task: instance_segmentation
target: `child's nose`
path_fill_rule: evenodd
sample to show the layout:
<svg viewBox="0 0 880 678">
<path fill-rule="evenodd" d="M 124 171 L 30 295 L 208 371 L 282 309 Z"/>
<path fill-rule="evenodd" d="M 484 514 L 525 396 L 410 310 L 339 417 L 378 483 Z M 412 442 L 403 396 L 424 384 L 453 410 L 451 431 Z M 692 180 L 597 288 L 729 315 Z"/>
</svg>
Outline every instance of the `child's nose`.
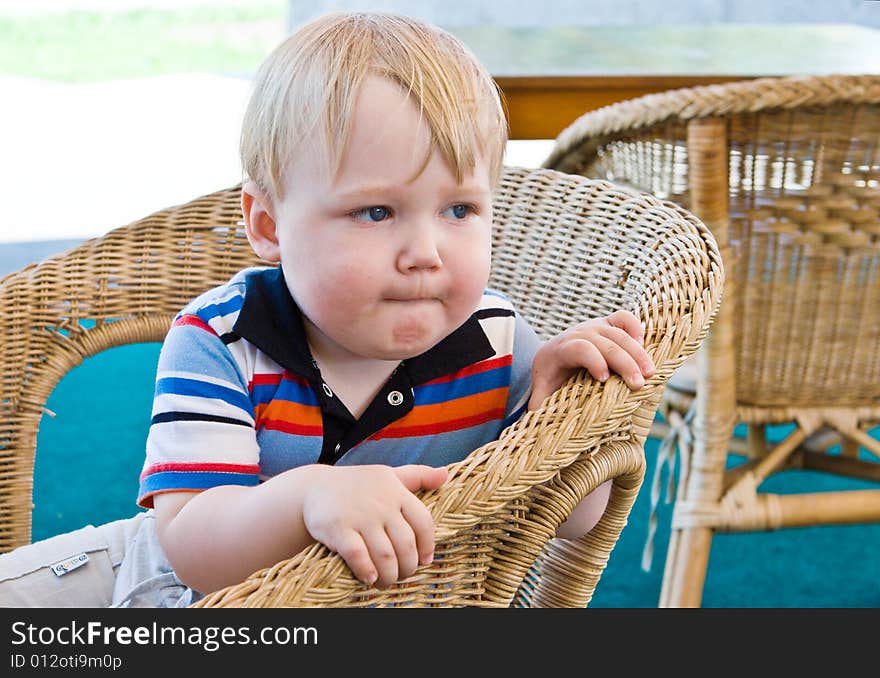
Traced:
<svg viewBox="0 0 880 678">
<path fill-rule="evenodd" d="M 403 272 L 418 270 L 430 270 L 439 268 L 442 264 L 436 234 L 430 225 L 415 225 L 406 230 L 406 236 L 402 244 L 398 258 L 398 268 Z"/>
</svg>

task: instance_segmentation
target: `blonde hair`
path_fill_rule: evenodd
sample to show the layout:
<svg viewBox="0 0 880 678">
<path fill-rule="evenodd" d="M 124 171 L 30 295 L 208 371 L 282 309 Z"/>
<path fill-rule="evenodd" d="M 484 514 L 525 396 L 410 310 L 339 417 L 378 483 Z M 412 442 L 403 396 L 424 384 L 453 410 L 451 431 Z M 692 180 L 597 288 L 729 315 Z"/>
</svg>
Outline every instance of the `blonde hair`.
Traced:
<svg viewBox="0 0 880 678">
<path fill-rule="evenodd" d="M 334 173 L 339 169 L 350 131 L 350 121 L 360 85 L 368 75 L 380 75 L 398 83 L 416 103 L 432 134 L 432 149 L 440 152 L 460 183 L 465 174 L 473 170 L 478 154 L 488 159 L 493 185 L 500 174 L 508 130 L 500 92 L 491 76 L 464 45 L 448 32 L 409 17 L 385 13 L 335 12 L 321 16 L 300 27 L 269 55 L 257 72 L 250 101 L 244 116 L 240 145 L 242 167 L 246 176 L 277 198 L 282 196 L 285 170 L 294 160 L 302 142 L 314 134 L 322 135 Z"/>
</svg>

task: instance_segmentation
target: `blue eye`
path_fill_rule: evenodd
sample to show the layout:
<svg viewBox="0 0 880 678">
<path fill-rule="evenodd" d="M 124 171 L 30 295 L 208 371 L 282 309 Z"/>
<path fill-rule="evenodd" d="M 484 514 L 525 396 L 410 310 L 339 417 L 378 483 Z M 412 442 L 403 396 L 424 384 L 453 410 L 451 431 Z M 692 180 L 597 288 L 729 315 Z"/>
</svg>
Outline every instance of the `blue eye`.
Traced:
<svg viewBox="0 0 880 678">
<path fill-rule="evenodd" d="M 465 219 L 473 210 L 470 205 L 462 204 L 456 204 L 444 210 L 444 213 L 454 219 L 458 220 Z"/>
<path fill-rule="evenodd" d="M 390 218 L 391 213 L 389 208 L 382 206 L 374 206 L 354 211 L 352 215 L 357 219 L 374 222 L 380 222 Z"/>
</svg>

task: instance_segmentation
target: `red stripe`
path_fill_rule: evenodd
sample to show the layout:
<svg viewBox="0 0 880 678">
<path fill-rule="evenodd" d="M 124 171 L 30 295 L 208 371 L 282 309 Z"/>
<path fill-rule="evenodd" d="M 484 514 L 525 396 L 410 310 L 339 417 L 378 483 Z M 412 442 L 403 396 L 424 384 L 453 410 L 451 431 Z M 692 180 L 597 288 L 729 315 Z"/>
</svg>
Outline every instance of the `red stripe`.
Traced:
<svg viewBox="0 0 880 678">
<path fill-rule="evenodd" d="M 414 437 L 430 435 L 464 429 L 494 420 L 499 420 L 503 418 L 504 408 L 489 410 L 466 417 L 427 425 L 406 426 L 384 429 L 371 436 L 368 440 L 379 440 L 385 438 L 397 438 Z"/>
<path fill-rule="evenodd" d="M 253 386 L 276 385 L 280 384 L 283 375 L 275 373 L 277 374 L 254 374 L 248 386 L 251 391 Z"/>
<path fill-rule="evenodd" d="M 512 363 L 512 355 L 508 355 L 502 357 L 480 362 L 462 369 L 452 374 L 426 382 L 422 385 L 431 385 L 449 382 L 468 376 L 488 371 L 502 367 L 510 366 Z"/>
<path fill-rule="evenodd" d="M 181 326 L 188 325 L 196 327 L 206 331 L 216 336 L 218 336 L 217 332 L 209 325 L 200 318 L 193 315 L 183 315 L 174 322 L 174 326 Z"/>
<path fill-rule="evenodd" d="M 140 479 L 155 473 L 170 471 L 183 472 L 217 472 L 251 474 L 259 473 L 260 469 L 259 465 L 247 465 L 223 463 L 161 463 L 149 467 L 141 473 Z"/>
<path fill-rule="evenodd" d="M 309 382 L 305 379 L 286 370 L 282 373 L 254 374 L 248 386 L 249 390 L 252 390 L 253 386 L 278 385 L 283 380 L 288 381 L 302 385 L 309 386 Z"/>
<path fill-rule="evenodd" d="M 323 435 L 323 426 L 303 425 L 292 422 L 280 420 L 266 419 L 262 425 L 262 429 L 275 430 L 287 433 L 308 436 L 317 436 L 319 437 Z"/>
</svg>

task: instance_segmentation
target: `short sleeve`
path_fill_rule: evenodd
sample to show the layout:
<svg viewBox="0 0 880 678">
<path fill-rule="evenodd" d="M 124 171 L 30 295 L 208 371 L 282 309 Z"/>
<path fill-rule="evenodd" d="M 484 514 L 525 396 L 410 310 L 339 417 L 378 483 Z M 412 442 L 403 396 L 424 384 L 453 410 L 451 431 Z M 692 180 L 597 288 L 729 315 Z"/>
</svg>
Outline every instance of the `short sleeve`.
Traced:
<svg viewBox="0 0 880 678">
<path fill-rule="evenodd" d="M 151 424 L 146 445 L 146 458 L 141 475 L 137 504 L 151 509 L 155 494 L 177 491 L 199 491 L 222 485 L 255 485 L 259 483 L 259 447 L 256 439 L 254 410 L 249 394 L 247 382 L 230 351 L 213 328 L 197 316 L 182 314 L 176 319 L 163 344 L 158 363 Z"/>
<path fill-rule="evenodd" d="M 510 384 L 506 409 L 503 423 L 503 427 L 507 427 L 519 419 L 526 410 L 531 393 L 531 370 L 534 357 L 543 342 L 528 322 L 516 311 L 514 317 L 514 333 Z"/>
</svg>

